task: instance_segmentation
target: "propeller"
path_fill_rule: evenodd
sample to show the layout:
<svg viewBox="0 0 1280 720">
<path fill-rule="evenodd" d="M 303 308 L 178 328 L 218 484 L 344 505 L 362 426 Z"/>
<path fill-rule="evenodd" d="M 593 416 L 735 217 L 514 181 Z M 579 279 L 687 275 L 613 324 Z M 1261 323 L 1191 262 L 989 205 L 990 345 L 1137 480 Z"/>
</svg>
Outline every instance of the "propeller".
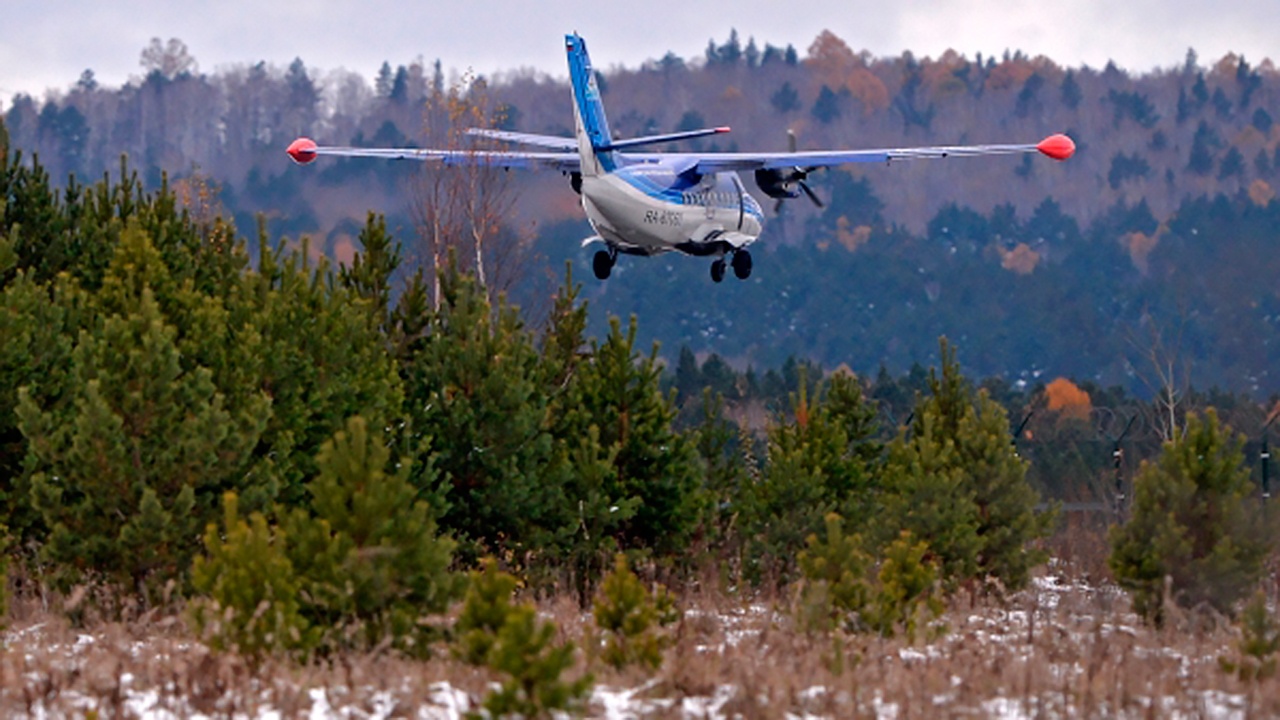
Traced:
<svg viewBox="0 0 1280 720">
<path fill-rule="evenodd" d="M 806 182 L 808 176 L 815 168 L 806 168 L 797 166 L 788 171 L 776 171 L 775 181 L 780 186 L 793 183 L 816 207 L 822 208 L 826 207 L 823 202 Z M 796 193 L 785 193 L 780 195 L 774 195 L 776 199 L 774 210 L 777 215 L 781 210 L 785 199 L 797 197 Z M 797 150 L 797 139 L 793 130 L 787 129 L 788 151 L 794 154 Z"/>
</svg>

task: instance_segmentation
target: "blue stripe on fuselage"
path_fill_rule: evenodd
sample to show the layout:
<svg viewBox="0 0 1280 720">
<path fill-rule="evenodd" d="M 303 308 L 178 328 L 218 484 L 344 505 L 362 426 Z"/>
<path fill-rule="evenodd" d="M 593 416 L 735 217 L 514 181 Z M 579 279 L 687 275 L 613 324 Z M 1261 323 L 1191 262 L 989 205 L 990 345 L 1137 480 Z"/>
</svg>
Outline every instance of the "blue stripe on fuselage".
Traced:
<svg viewBox="0 0 1280 720">
<path fill-rule="evenodd" d="M 701 178 L 696 181 L 691 180 L 686 174 L 678 173 L 672 168 L 661 164 L 646 163 L 624 166 L 611 173 L 638 191 L 653 199 L 678 205 L 687 205 L 689 198 L 688 191 L 699 187 Z M 763 223 L 764 219 L 761 207 L 744 189 L 743 211 Z M 736 188 L 725 187 L 721 182 L 716 182 L 715 190 L 737 192 Z"/>
</svg>

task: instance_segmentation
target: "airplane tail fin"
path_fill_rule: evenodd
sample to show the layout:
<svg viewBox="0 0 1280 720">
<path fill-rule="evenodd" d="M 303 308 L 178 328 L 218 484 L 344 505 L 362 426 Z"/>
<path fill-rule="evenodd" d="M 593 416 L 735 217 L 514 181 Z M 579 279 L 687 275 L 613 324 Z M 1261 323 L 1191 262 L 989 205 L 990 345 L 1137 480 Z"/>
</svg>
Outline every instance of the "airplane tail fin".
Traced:
<svg viewBox="0 0 1280 720">
<path fill-rule="evenodd" d="M 583 175 L 598 175 L 613 170 L 617 165 L 617 153 L 610 148 L 612 139 L 597 83 L 585 42 L 580 36 L 575 33 L 565 37 L 571 84 L 573 94 L 576 131 Z"/>
</svg>

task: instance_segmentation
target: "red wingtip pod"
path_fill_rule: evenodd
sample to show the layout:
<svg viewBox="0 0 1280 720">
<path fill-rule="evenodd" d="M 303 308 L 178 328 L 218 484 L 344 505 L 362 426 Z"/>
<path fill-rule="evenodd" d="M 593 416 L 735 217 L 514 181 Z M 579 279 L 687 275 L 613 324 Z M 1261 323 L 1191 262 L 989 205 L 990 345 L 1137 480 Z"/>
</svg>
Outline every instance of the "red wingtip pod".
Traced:
<svg viewBox="0 0 1280 720">
<path fill-rule="evenodd" d="M 317 145 L 313 140 L 303 137 L 295 140 L 288 146 L 286 152 L 295 163 L 302 164 L 306 164 L 315 160 L 317 156 L 316 150 Z"/>
<path fill-rule="evenodd" d="M 1076 146 L 1073 140 L 1065 134 L 1054 134 L 1041 141 L 1036 147 L 1040 152 L 1047 156 L 1056 160 L 1063 161 L 1073 156 Z"/>
</svg>

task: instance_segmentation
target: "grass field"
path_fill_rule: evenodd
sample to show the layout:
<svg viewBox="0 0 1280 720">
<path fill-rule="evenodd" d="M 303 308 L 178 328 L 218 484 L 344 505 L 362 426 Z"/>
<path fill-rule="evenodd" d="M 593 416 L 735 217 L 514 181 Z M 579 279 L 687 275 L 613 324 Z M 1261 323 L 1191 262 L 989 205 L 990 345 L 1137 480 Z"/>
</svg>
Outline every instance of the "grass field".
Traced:
<svg viewBox="0 0 1280 720">
<path fill-rule="evenodd" d="M 1219 656 L 1236 654 L 1237 630 L 1225 621 L 1178 614 L 1163 631 L 1145 627 L 1131 611 L 1125 594 L 1100 576 L 1096 563 L 1062 558 L 1069 548 L 1036 576 L 1032 587 L 1003 601 L 957 597 L 943 617 L 950 632 L 934 641 L 908 644 L 900 640 L 856 636 L 812 637 L 794 628 L 785 598 L 745 600 L 718 592 L 685 593 L 682 600 L 685 613 L 659 672 L 611 671 L 581 654 L 576 673 L 592 670 L 596 682 L 584 710 L 589 717 L 896 718 L 963 717 L 1130 717 L 1239 718 L 1280 716 L 1280 682 L 1274 679 L 1245 683 L 1219 669 Z M 73 629 L 53 600 L 32 596 L 15 598 L 0 667 L 0 715 L 32 717 L 457 718 L 477 706 L 495 680 L 482 671 L 449 659 L 443 648 L 432 661 L 412 661 L 385 653 L 338 657 L 313 665 L 271 660 L 256 669 L 234 655 L 213 654 L 194 638 L 179 612 L 145 614 L 130 623 L 88 621 Z M 539 609 L 582 647 L 591 622 L 570 599 L 544 602 Z"/>
</svg>

